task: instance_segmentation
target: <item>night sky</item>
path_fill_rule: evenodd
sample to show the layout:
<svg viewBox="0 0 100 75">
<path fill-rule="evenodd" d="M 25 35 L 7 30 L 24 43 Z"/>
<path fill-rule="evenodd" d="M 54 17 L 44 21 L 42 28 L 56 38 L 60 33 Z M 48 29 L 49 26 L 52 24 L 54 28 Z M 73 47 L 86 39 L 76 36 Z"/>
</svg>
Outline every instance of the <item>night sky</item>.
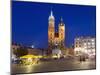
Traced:
<svg viewBox="0 0 100 75">
<path fill-rule="evenodd" d="M 55 17 L 55 27 L 57 28 L 59 21 L 60 23 L 60 18 L 62 17 L 65 24 L 65 30 L 66 28 L 65 37 L 65 44 L 67 47 L 71 46 L 74 42 L 74 38 L 80 36 L 91 36 L 95 37 L 96 33 L 96 7 L 94 6 L 88 6 L 78 5 L 60 4 L 54 4 L 46 3 L 30 2 L 12 1 L 12 41 L 18 43 L 20 43 L 27 46 L 33 45 L 37 48 L 47 48 L 48 42 L 48 18 L 50 14 L 51 10 L 52 9 L 54 17 Z"/>
</svg>

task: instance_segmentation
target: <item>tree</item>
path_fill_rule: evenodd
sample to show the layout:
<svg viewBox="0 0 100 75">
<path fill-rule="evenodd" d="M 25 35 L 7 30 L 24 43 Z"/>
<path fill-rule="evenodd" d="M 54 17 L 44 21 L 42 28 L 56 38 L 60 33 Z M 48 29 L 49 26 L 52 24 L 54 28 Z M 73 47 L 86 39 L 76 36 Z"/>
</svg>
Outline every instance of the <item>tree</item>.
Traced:
<svg viewBox="0 0 100 75">
<path fill-rule="evenodd" d="M 18 57 L 25 55 L 29 54 L 28 53 L 28 52 L 27 48 L 21 47 L 17 49 L 12 52 Z"/>
</svg>

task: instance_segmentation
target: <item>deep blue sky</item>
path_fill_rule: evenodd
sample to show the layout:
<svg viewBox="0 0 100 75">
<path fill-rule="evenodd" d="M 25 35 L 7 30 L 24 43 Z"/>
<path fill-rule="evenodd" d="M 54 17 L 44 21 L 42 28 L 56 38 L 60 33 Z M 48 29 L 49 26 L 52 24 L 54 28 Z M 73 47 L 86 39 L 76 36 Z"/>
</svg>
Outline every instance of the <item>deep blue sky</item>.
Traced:
<svg viewBox="0 0 100 75">
<path fill-rule="evenodd" d="M 66 38 L 65 42 L 66 46 L 70 46 L 74 42 L 74 38 L 78 36 L 95 36 L 96 34 L 96 7 L 94 6 L 90 6 L 76 5 L 58 4 L 41 3 L 31 2 L 30 2 L 12 1 L 12 41 L 18 43 L 20 43 L 24 45 L 29 45 L 27 46 L 34 44 L 36 48 L 37 47 L 38 47 L 42 48 L 47 47 L 48 41 L 48 18 L 50 14 L 51 8 L 53 12 L 55 18 L 56 26 L 57 28 L 59 21 L 60 23 L 60 17 L 62 17 L 65 24 L 66 32 Z"/>
</svg>

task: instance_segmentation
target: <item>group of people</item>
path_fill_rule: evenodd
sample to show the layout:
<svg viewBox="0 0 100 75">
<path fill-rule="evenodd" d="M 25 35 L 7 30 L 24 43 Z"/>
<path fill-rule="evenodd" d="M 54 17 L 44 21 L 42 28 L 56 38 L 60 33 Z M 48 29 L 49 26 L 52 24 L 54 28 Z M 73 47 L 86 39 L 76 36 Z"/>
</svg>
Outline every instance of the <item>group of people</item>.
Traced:
<svg viewBox="0 0 100 75">
<path fill-rule="evenodd" d="M 79 60 L 80 62 L 85 61 L 86 61 L 86 57 L 84 56 L 79 56 Z"/>
</svg>

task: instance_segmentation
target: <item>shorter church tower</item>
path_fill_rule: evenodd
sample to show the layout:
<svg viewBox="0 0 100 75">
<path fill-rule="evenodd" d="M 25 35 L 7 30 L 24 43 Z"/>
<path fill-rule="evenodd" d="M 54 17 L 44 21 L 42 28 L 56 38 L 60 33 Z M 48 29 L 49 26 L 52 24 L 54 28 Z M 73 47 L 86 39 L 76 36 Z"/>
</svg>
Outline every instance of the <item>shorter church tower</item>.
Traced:
<svg viewBox="0 0 100 75">
<path fill-rule="evenodd" d="M 60 47 L 63 48 L 64 48 L 65 35 L 65 25 L 62 18 L 61 19 L 61 20 L 59 24 L 59 35 Z"/>
</svg>

